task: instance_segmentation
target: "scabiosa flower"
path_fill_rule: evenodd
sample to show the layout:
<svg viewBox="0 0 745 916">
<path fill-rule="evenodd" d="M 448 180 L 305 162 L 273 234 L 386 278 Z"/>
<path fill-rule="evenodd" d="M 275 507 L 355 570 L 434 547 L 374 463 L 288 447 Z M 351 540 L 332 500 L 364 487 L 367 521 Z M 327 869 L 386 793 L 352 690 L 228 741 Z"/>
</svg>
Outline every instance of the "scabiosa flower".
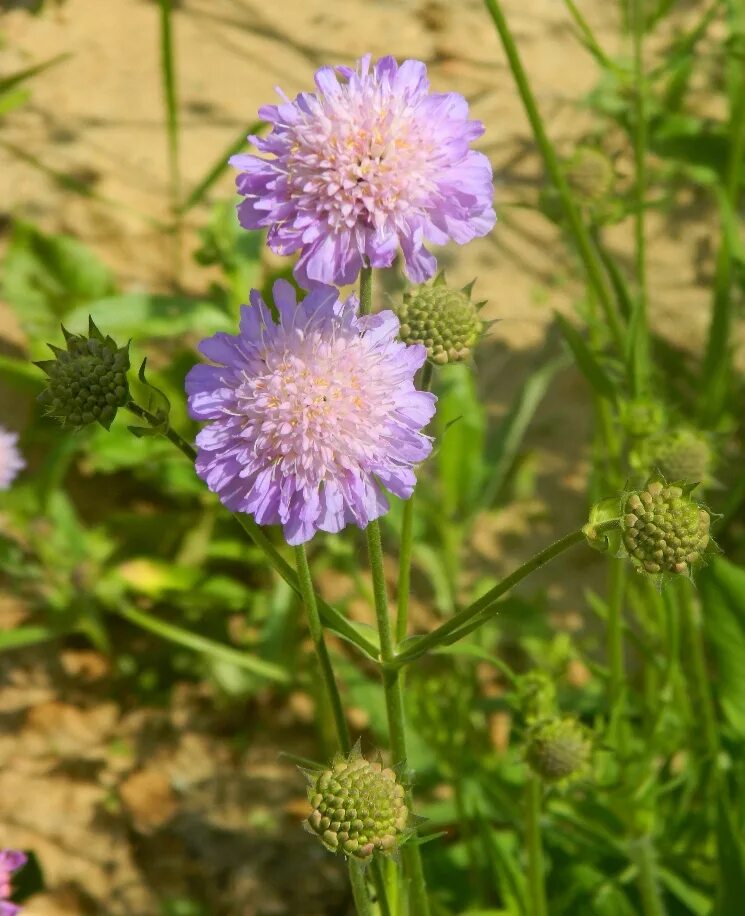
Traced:
<svg viewBox="0 0 745 916">
<path fill-rule="evenodd" d="M 396 340 L 399 320 L 389 311 L 359 318 L 355 296 L 341 303 L 337 289 L 316 285 L 299 304 L 292 286 L 281 279 L 274 284 L 274 298 L 280 320 L 276 324 L 258 292 L 251 291 L 251 306 L 243 306 L 239 335 L 217 334 L 201 342 L 200 351 L 218 366 L 197 365 L 187 374 L 186 385 L 191 417 L 211 422 L 197 435 L 197 472 L 230 510 L 251 513 L 259 524 L 282 524 L 289 545 L 307 542 L 318 530 L 337 532 L 350 522 L 362 528 L 388 510 L 381 484 L 399 497 L 409 498 L 416 482 L 413 466 L 429 455 L 432 441 L 421 432 L 434 413 L 435 396 L 415 389 L 412 379 L 427 357 L 424 346 L 408 346 Z"/>
<path fill-rule="evenodd" d="M 10 901 L 12 891 L 11 880 L 13 873 L 23 867 L 27 861 L 27 857 L 23 852 L 10 849 L 0 849 L 0 916 L 15 916 L 21 911 L 20 907 Z"/>
<path fill-rule="evenodd" d="M 340 285 L 354 282 L 362 266 L 390 267 L 400 246 L 408 278 L 420 283 L 434 275 L 437 262 L 424 243 L 444 244 L 451 239 L 461 244 L 488 233 L 494 225 L 492 171 L 487 156 L 470 149 L 470 143 L 484 132 L 482 123 L 469 118 L 466 100 L 457 93 L 430 93 L 425 64 L 409 59 L 399 66 L 393 57 L 383 57 L 371 67 L 371 56 L 366 54 L 355 67 L 323 67 L 315 73 L 316 93 L 303 93 L 279 106 L 263 106 L 258 114 L 273 125 L 267 138 L 249 137 L 259 151 L 273 158 L 250 155 L 234 155 L 229 162 L 240 171 L 236 187 L 244 199 L 237 211 L 244 228 L 269 227 L 268 244 L 279 255 L 301 251 L 294 275 L 304 287 L 311 281 Z"/>
<path fill-rule="evenodd" d="M 25 466 L 25 462 L 17 448 L 18 434 L 0 427 L 0 491 L 8 489 L 18 474 Z"/>
</svg>

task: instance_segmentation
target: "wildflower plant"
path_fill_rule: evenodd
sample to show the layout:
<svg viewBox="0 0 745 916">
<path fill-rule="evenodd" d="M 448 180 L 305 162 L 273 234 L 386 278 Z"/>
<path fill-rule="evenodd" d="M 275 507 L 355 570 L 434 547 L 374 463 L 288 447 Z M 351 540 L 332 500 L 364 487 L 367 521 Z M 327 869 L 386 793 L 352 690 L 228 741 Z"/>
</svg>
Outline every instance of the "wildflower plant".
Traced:
<svg viewBox="0 0 745 916">
<path fill-rule="evenodd" d="M 21 907 L 11 901 L 13 890 L 12 885 L 13 875 L 27 863 L 27 855 L 19 850 L 7 849 L 0 849 L 0 916 L 16 916 L 21 913 Z"/>
<path fill-rule="evenodd" d="M 496 224 L 492 168 L 486 154 L 473 148 L 485 130 L 460 94 L 431 92 L 424 63 L 364 56 L 353 66 L 323 66 L 315 75 L 315 89 L 259 110 L 269 133 L 249 138 L 258 152 L 236 154 L 239 223 L 247 230 L 267 230 L 266 245 L 278 255 L 294 255 L 294 283 L 279 278 L 269 294 L 245 289 L 238 325 L 204 337 L 185 379 L 187 415 L 200 426 L 193 443 L 176 430 L 178 410 L 144 376 L 130 380 L 129 344 L 104 335 L 91 319 L 85 334 L 64 333 L 65 349 L 52 346 L 53 358 L 36 364 L 47 377 L 39 401 L 44 413 L 74 430 L 97 423 L 108 430 L 121 410 L 138 417 L 137 436 L 161 436 L 193 463 L 197 476 L 231 514 L 304 608 L 320 687 L 319 718 L 329 709 L 334 731 L 331 761 L 308 770 L 306 828 L 331 852 L 346 857 L 356 910 L 362 916 L 434 913 L 423 862 L 420 788 L 411 760 L 411 724 L 426 747 L 443 760 L 477 888 L 487 859 L 492 874 L 504 875 L 505 846 L 483 811 L 491 790 L 508 809 L 512 792 L 483 785 L 471 799 L 462 760 L 494 738 L 482 724 L 510 710 L 502 684 L 483 689 L 476 663 L 508 677 L 515 689 L 519 745 L 506 764 L 495 750 L 489 775 L 504 769 L 517 786 L 516 829 L 524 841 L 525 876 L 514 868 L 514 911 L 548 916 L 541 833 L 555 787 L 589 776 L 595 743 L 582 702 L 559 714 L 559 678 L 536 671 L 517 674 L 471 636 L 507 610 L 512 589 L 570 549 L 588 544 L 609 555 L 609 598 L 593 600 L 606 638 L 606 666 L 592 662 L 602 686 L 615 784 L 628 792 L 602 822 L 592 802 L 573 822 L 562 808 L 556 814 L 593 837 L 624 830 L 636 860 L 643 916 L 657 916 L 651 827 L 626 813 L 656 779 L 651 758 L 637 749 L 663 726 L 650 714 L 644 738 L 634 741 L 625 654 L 625 605 L 633 603 L 666 618 L 665 646 L 679 647 L 678 621 L 649 579 L 680 596 L 683 628 L 692 648 L 691 681 L 701 705 L 708 762 L 715 766 L 720 750 L 701 637 L 687 582 L 712 550 L 712 516 L 696 497 L 694 475 L 709 480 L 708 433 L 659 434 L 666 415 L 656 384 L 647 323 L 644 254 L 643 150 L 637 146 L 637 196 L 633 208 L 639 289 L 630 290 L 602 244 L 600 213 L 616 182 L 614 167 L 598 150 L 583 148 L 562 164 L 547 135 L 500 2 L 487 0 L 553 186 L 552 196 L 586 273 L 592 322 L 588 339 L 560 319 L 559 330 L 597 398 L 597 485 L 613 495 L 593 507 L 588 524 L 543 548 L 504 577 L 461 595 L 456 575 L 448 580 L 447 613 L 425 632 L 411 632 L 409 600 L 414 558 L 437 585 L 453 558 L 417 550 L 416 538 L 435 513 L 417 494 L 429 484 L 427 462 L 460 418 L 435 425 L 441 375 L 475 371 L 478 348 L 488 329 L 472 287 L 451 288 L 428 246 L 467 242 L 488 235 Z M 320 594 L 314 579 L 316 551 L 357 535 L 364 530 L 372 589 L 354 567 L 376 628 L 361 625 Z M 387 738 L 381 759 L 369 760 L 351 740 L 344 682 L 351 668 L 337 665 L 336 635 L 362 671 L 377 676 Z M 501 428 L 493 453 L 498 483 L 484 487 L 490 508 L 515 462 L 520 438 L 552 375 L 523 391 Z M 167 637 L 240 663 L 256 677 L 292 684 L 293 674 L 255 654 L 214 646 L 129 607 L 125 617 Z M 373 309 L 374 271 L 399 269 L 408 283 L 380 312 Z M 23 465 L 13 435 L 0 431 L 0 488 L 6 488 Z M 679 689 L 665 659 L 658 658 L 645 690 L 650 697 Z M 395 612 L 389 605 L 393 568 L 384 562 L 382 518 L 387 538 L 399 520 Z M 9 897 L 9 877 L 22 860 L 0 852 L 0 892 Z M 407 668 L 436 655 L 436 678 L 403 678 Z M 468 475 L 468 429 L 452 468 Z M 465 678 L 451 657 L 462 648 L 473 664 Z M 643 469 L 654 476 L 622 486 L 627 474 Z M 613 837 L 614 869 L 627 847 Z M 706 392 L 706 417 L 716 406 L 717 389 Z M 438 518 L 446 534 L 462 520 Z M 0 916 L 14 916 L 13 904 L 0 903 Z M 498 905 L 485 890 L 480 910 Z M 357 282 L 359 293 L 347 294 L 338 287 Z M 139 402 L 143 389 L 158 406 Z M 628 583 L 629 566 L 644 574 Z M 474 848 L 483 833 L 485 853 Z"/>
</svg>

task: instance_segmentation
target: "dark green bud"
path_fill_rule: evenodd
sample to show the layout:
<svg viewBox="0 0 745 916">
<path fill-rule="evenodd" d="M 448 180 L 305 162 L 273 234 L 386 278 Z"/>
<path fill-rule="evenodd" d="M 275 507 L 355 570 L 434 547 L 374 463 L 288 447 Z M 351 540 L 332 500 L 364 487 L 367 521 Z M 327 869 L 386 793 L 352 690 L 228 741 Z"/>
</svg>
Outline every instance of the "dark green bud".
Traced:
<svg viewBox="0 0 745 916">
<path fill-rule="evenodd" d="M 97 422 L 109 430 L 118 409 L 128 404 L 129 396 L 127 374 L 130 367 L 129 344 L 120 348 L 111 337 L 104 337 L 95 325 L 90 317 L 88 335 L 75 335 L 62 328 L 68 349 L 63 350 L 49 343 L 54 359 L 34 363 L 48 376 L 46 386 L 39 398 L 45 412 L 56 419 L 64 426 L 79 428 Z"/>
<path fill-rule="evenodd" d="M 307 773 L 309 781 L 308 797 L 313 809 L 305 824 L 307 830 L 319 837 L 326 848 L 367 862 L 376 851 L 386 854 L 394 852 L 408 834 L 409 814 L 405 799 L 405 790 L 393 769 L 383 767 L 382 763 L 365 760 L 357 745 L 348 756 L 337 755 L 328 770 Z"/>
<path fill-rule="evenodd" d="M 588 729 L 572 717 L 547 719 L 534 725 L 528 730 L 525 756 L 528 764 L 535 774 L 548 783 L 558 783 L 580 778 L 589 774 L 593 747 L 592 736 Z"/>
<path fill-rule="evenodd" d="M 400 305 L 393 307 L 400 320 L 399 338 L 407 344 L 421 344 L 426 347 L 429 360 L 437 364 L 459 361 L 467 358 L 483 332 L 485 323 L 479 318 L 479 310 L 486 302 L 475 303 L 470 300 L 473 282 L 461 290 L 452 290 L 445 285 L 444 273 L 440 273 L 430 286 L 422 286 L 406 292 Z"/>
<path fill-rule="evenodd" d="M 629 557 L 639 570 L 652 574 L 668 573 L 683 574 L 702 561 L 710 542 L 710 514 L 690 496 L 690 489 L 675 485 L 666 485 L 663 481 L 652 479 L 643 490 L 632 492 L 624 498 L 622 506 L 622 540 Z"/>
</svg>

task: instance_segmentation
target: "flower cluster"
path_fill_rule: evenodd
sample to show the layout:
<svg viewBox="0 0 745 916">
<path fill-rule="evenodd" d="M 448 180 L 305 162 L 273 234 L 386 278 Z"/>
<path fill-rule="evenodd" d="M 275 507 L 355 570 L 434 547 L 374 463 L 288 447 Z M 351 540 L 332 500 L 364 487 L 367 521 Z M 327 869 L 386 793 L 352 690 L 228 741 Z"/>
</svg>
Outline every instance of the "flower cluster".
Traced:
<svg viewBox="0 0 745 916">
<path fill-rule="evenodd" d="M 0 849 L 0 916 L 16 916 L 22 909 L 10 900 L 12 889 L 11 882 L 13 874 L 24 866 L 27 861 L 27 857 L 23 852 L 10 849 Z"/>
<path fill-rule="evenodd" d="M 25 466 L 25 462 L 18 449 L 18 434 L 0 427 L 0 491 L 8 489 L 18 474 Z"/>
<path fill-rule="evenodd" d="M 350 522 L 362 527 L 385 512 L 388 506 L 381 485 L 402 498 L 409 498 L 415 484 L 414 466 L 430 454 L 431 441 L 422 431 L 434 413 L 435 395 L 415 390 L 413 378 L 427 357 L 423 346 L 407 346 L 396 340 L 398 321 L 392 311 L 359 317 L 356 296 L 341 302 L 337 289 L 318 285 L 298 304 L 293 286 L 278 280 L 273 289 L 278 322 L 255 290 L 243 311 L 238 335 L 218 334 L 202 342 L 200 351 L 217 365 L 195 365 L 186 381 L 191 416 L 209 423 L 198 435 L 197 472 L 230 510 L 251 513 L 259 524 L 281 523 L 288 543 L 297 545 L 310 539 L 316 531 L 338 532 Z"/>
<path fill-rule="evenodd" d="M 444 244 L 451 239 L 461 244 L 488 233 L 494 225 L 492 170 L 487 158 L 469 147 L 484 131 L 482 123 L 468 118 L 466 99 L 455 93 L 431 93 L 424 63 L 410 59 L 400 65 L 391 57 L 383 57 L 373 65 L 368 54 L 355 67 L 322 67 L 315 75 L 317 93 L 303 93 L 279 106 L 264 106 L 258 114 L 273 126 L 267 138 L 249 137 L 264 157 L 245 154 L 233 156 L 230 163 L 238 169 L 237 188 L 244 199 L 239 208 L 240 223 L 248 229 L 268 227 L 268 246 L 281 255 L 300 251 L 294 276 L 304 287 L 313 281 L 340 285 L 353 282 L 362 267 L 389 268 L 400 247 L 407 276 L 416 283 L 434 276 L 437 262 L 424 243 Z"/>
</svg>

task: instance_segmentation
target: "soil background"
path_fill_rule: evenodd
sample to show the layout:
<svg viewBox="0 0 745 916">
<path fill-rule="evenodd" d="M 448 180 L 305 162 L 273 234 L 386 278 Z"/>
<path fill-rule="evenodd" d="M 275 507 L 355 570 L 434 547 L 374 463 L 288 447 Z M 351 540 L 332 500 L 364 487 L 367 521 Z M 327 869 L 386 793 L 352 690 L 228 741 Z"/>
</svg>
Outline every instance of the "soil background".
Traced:
<svg viewBox="0 0 745 916">
<path fill-rule="evenodd" d="M 313 755 L 312 705 L 299 695 L 277 710 L 271 697 L 259 698 L 238 722 L 215 709 L 207 690 L 177 685 L 166 710 L 129 710 L 112 691 L 107 659 L 81 646 L 0 655 L 0 845 L 34 848 L 43 864 L 49 890 L 27 906 L 27 916 L 82 914 L 156 916 L 162 897 L 188 897 L 191 887 L 213 888 L 215 916 L 345 913 L 349 905 L 343 869 L 297 827 L 304 810 L 302 779 L 276 756 L 282 747 Z M 544 179 L 525 116 L 493 27 L 480 1 L 292 0 L 271 4 L 241 0 L 183 0 L 174 3 L 183 187 L 192 188 L 280 86 L 290 95 L 312 86 L 312 74 L 320 64 L 350 61 L 366 52 L 424 59 L 436 89 L 461 91 L 487 130 L 479 145 L 493 161 L 499 223 L 490 237 L 439 253 L 450 281 L 461 286 L 476 276 L 478 297 L 489 299 L 486 316 L 498 320 L 478 358 L 479 384 L 495 421 L 504 413 L 525 374 L 540 360 L 555 310 L 569 313 L 576 290 L 558 230 L 543 216 L 519 205 L 536 201 Z M 8 73 L 67 51 L 69 59 L 33 80 L 31 103 L 3 120 L 0 150 L 0 211 L 5 220 L 16 216 L 83 239 L 115 270 L 124 290 L 167 290 L 173 287 L 169 241 L 152 223 L 168 218 L 169 192 L 158 40 L 158 4 L 144 0 L 70 0 L 47 3 L 42 15 L 30 16 L 27 2 L 0 2 L 0 71 Z M 473 543 L 474 571 L 497 573 L 582 520 L 591 418 L 584 381 L 574 370 L 559 375 L 526 440 L 536 466 L 536 495 L 480 526 Z M 681 196 L 675 215 L 649 215 L 651 315 L 654 328 L 676 346 L 695 351 L 706 333 L 709 311 L 713 214 L 703 202 Z M 554 0 L 507 0 L 504 4 L 552 137 L 567 156 L 594 124 L 581 100 L 597 81 L 596 65 L 573 36 L 564 5 Z M 581 627 L 581 588 L 593 574 L 592 560 L 572 558 L 550 595 L 558 611 Z M 607 52 L 621 51 L 617 4 L 587 2 L 580 4 Z M 20 429 L 31 406 L 6 389 L 0 391 L 0 424 Z M 26 345 L 11 309 L 0 302 L 0 347 L 17 351 Z M 632 168 L 623 142 L 611 134 L 603 139 L 622 184 Z M 201 205 L 188 213 L 184 248 L 191 252 L 208 210 Z M 0 626 L 11 626 L 25 615 L 12 595 L 0 593 Z M 206 273 L 187 258 L 179 285 L 194 292 L 206 286 Z M 608 234 L 621 263 L 630 263 L 629 226 L 619 225 Z M 94 200 L 66 191 L 43 168 L 72 177 L 95 192 Z M 248 747 L 236 753 L 229 736 L 238 728 L 249 731 Z M 226 173 L 208 199 L 230 196 L 233 176 Z M 683 4 L 679 24 L 695 14 L 695 4 Z"/>
</svg>

